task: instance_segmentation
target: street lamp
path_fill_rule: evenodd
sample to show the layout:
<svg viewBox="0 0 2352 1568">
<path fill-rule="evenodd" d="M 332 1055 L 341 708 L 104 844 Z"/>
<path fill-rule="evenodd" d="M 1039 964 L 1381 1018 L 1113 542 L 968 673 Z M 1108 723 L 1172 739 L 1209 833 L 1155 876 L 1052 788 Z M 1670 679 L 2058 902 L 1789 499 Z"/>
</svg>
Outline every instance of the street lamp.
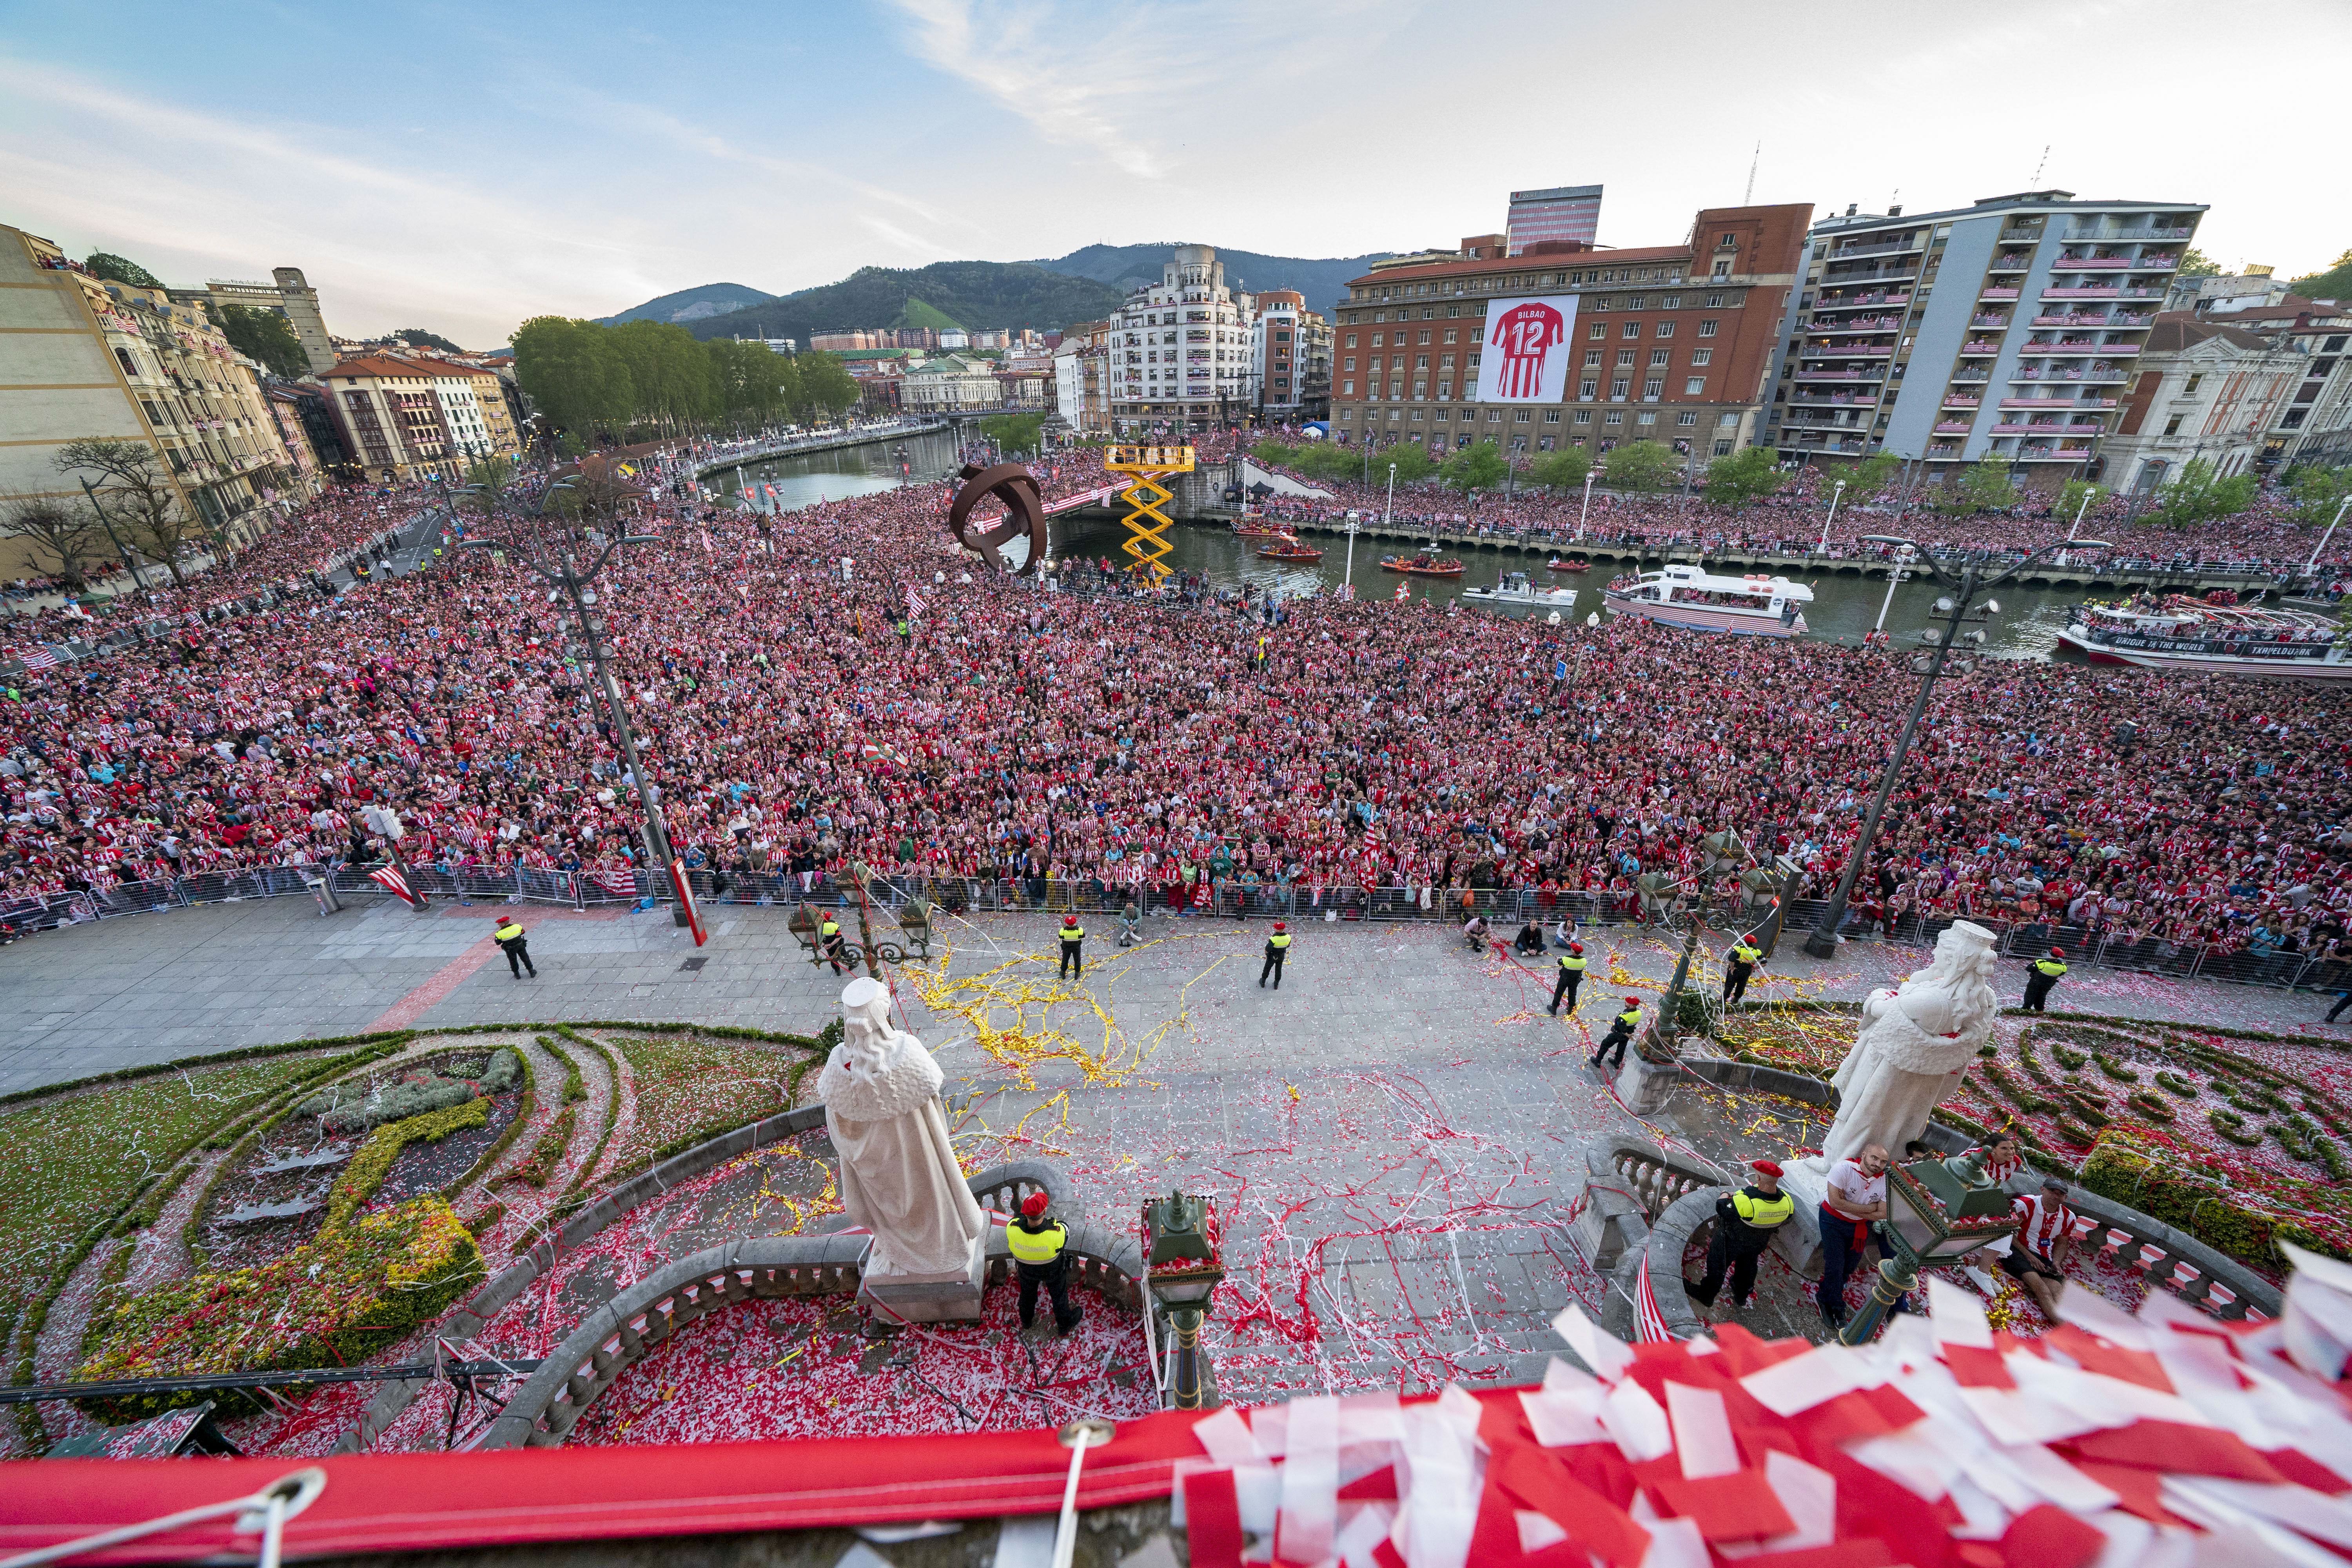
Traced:
<svg viewBox="0 0 2352 1568">
<path fill-rule="evenodd" d="M 1924 1159 L 1886 1172 L 1887 1217 L 1882 1228 L 1892 1251 L 1882 1262 L 1862 1307 L 1841 1329 L 1838 1341 L 1850 1347 L 1868 1342 L 1895 1302 L 1916 1287 L 1920 1269 L 1953 1264 L 2017 1229 L 2020 1220 L 2009 1194 L 1987 1176 L 1979 1153 L 1973 1151 L 1944 1160 Z"/>
<path fill-rule="evenodd" d="M 608 540 L 596 558 L 583 569 L 578 565 L 571 542 L 579 536 L 568 529 L 562 531 L 562 544 L 549 544 L 545 528 L 537 530 L 545 558 L 535 559 L 517 544 L 521 564 L 568 597 L 581 641 L 587 650 L 627 768 L 627 782 L 635 788 L 645 815 L 645 834 L 650 856 L 677 882 L 681 896 L 673 914 L 677 926 L 694 927 L 693 914 L 686 900 L 682 870 L 672 851 L 659 808 L 659 790 L 646 777 L 621 695 L 609 668 L 593 608 L 598 599 L 591 584 L 619 545 L 658 542 L 656 535 L 617 536 Z M 568 480 L 552 483 L 543 494 L 533 519 L 542 520 L 555 493 L 572 489 Z M 507 542 L 487 538 L 467 538 L 458 548 L 496 549 Z"/>
<path fill-rule="evenodd" d="M 1583 486 L 1583 499 L 1580 512 L 1580 520 L 1571 542 L 1580 542 L 1589 514 L 1590 502 L 1593 484 L 1603 470 L 1603 465 L 1597 462 L 1589 468 Z"/>
<path fill-rule="evenodd" d="M 2086 484 L 2082 501 L 2078 508 L 2077 516 L 2070 529 L 2067 540 L 2069 543 L 2073 543 L 2086 513 L 2088 505 L 2099 495 L 2098 486 Z"/>
<path fill-rule="evenodd" d="M 1392 461 L 1389 466 L 1388 474 L 1387 493 L 1384 502 L 1382 521 L 1384 530 L 1390 526 L 1392 513 L 1393 491 L 1398 465 Z"/>
<path fill-rule="evenodd" d="M 1143 1205 L 1142 1227 L 1147 1244 L 1144 1311 L 1148 1326 L 1164 1311 L 1170 1331 L 1165 1376 L 1157 1378 L 1166 1390 L 1170 1408 L 1203 1409 L 1219 1403 L 1213 1371 L 1199 1352 L 1199 1335 L 1204 1324 L 1206 1308 L 1224 1273 L 1213 1211 L 1205 1198 L 1173 1190 L 1168 1197 Z"/>
<path fill-rule="evenodd" d="M 1345 531 L 1348 539 L 1345 570 L 1343 575 L 1343 598 L 1352 601 L 1352 558 L 1353 547 L 1360 527 L 1360 514 L 1352 509 L 1347 512 Z"/>
<path fill-rule="evenodd" d="M 1895 535 L 1863 535 L 1864 542 L 1895 546 L 1912 552 L 1952 593 L 1937 604 L 1937 613 L 1947 617 L 1941 635 L 1923 667 L 1914 666 L 1923 679 L 1837 887 L 1817 929 L 1806 939 L 1805 951 L 1817 960 L 1833 957 L 1852 890 L 1867 857 L 1878 826 L 1935 685 L 1943 672 L 1976 597 L 1981 593 L 2012 580 L 2038 560 L 2066 546 L 2062 541 L 2044 545 L 1990 578 L 1982 575 L 1980 566 L 1970 563 L 1957 580 L 1914 541 Z M 2071 547 L 2087 551 L 2112 548 L 2108 541 L 2080 540 Z M 1973 632 L 1970 642 L 1981 642 L 1982 632 Z M 1997 605 L 1988 603 L 1986 614 L 1997 613 Z"/>
<path fill-rule="evenodd" d="M 131 573 L 135 584 L 141 593 L 145 593 L 148 589 L 133 554 L 116 533 L 112 521 L 100 501 L 97 492 L 84 476 L 79 482 L 105 530 Z"/>
<path fill-rule="evenodd" d="M 2338 510 L 2315 546 L 2306 568 L 2306 576 L 2315 576 L 2318 559 L 2336 529 L 2343 521 L 2347 508 L 2352 508 L 2352 496 L 2347 496 L 2339 505 Z"/>
<path fill-rule="evenodd" d="M 1846 486 L 1846 481 L 1842 479 L 1834 482 L 1832 502 L 1814 554 L 1825 553 L 1827 541 L 1843 490 Z"/>
</svg>

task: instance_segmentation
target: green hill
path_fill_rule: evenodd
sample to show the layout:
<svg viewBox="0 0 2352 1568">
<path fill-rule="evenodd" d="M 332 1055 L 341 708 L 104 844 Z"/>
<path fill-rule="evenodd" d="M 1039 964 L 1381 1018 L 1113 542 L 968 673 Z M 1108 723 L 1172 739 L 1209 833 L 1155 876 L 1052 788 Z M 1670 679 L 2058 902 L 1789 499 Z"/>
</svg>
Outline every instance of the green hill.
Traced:
<svg viewBox="0 0 2352 1568">
<path fill-rule="evenodd" d="M 600 321 L 603 325 L 617 325 L 640 319 L 667 323 L 690 321 L 761 303 L 773 298 L 759 290 L 733 283 L 713 283 L 667 294 Z"/>
<path fill-rule="evenodd" d="M 1123 298 L 1122 290 L 1090 279 L 1066 275 L 1027 263 L 959 261 L 937 263 L 917 269 L 866 268 L 837 283 L 803 290 L 744 310 L 683 323 L 697 339 L 757 335 L 795 337 L 804 345 L 816 331 L 906 321 L 913 325 L 961 325 L 968 329 L 1014 327 L 1053 328 L 1105 317 Z"/>
<path fill-rule="evenodd" d="M 966 330 L 961 322 L 956 321 L 921 300 L 910 297 L 896 320 L 888 324 L 895 328 L 921 328 L 932 330 Z"/>
<path fill-rule="evenodd" d="M 1327 313 L 1334 302 L 1344 297 L 1349 283 L 1390 252 L 1351 258 L 1317 258 L 1277 257 L 1217 247 L 1228 287 L 1255 292 L 1288 288 L 1303 294 L 1307 309 Z M 1049 270 L 1088 278 L 1123 289 L 1137 282 L 1158 283 L 1177 241 L 1128 246 L 1092 245 L 1058 258 L 1035 263 Z"/>
</svg>

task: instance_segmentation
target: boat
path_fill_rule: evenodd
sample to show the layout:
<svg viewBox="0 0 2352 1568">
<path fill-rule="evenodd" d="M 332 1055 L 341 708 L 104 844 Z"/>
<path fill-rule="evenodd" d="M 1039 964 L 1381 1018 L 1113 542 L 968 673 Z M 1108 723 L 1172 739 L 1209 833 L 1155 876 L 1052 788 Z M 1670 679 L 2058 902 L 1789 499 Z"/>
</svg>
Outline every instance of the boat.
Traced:
<svg viewBox="0 0 2352 1568">
<path fill-rule="evenodd" d="M 1577 589 L 1539 587 L 1523 572 L 1511 572 L 1504 574 L 1494 587 L 1465 588 L 1460 596 L 1472 602 L 1539 606 L 1563 610 L 1572 607 L 1580 593 Z"/>
<path fill-rule="evenodd" d="M 1294 537 L 1285 536 L 1276 542 L 1261 547 L 1256 553 L 1260 559 L 1282 562 L 1310 563 L 1320 561 L 1323 552 L 1305 545 Z"/>
<path fill-rule="evenodd" d="M 2339 681 L 2352 679 L 2352 660 L 2347 660 L 2343 626 L 2326 616 L 2299 610 L 2273 610 L 2211 603 L 2173 594 L 2157 599 L 2146 595 L 2114 605 L 2076 605 L 2057 640 L 2094 663 L 2194 672 Z"/>
<path fill-rule="evenodd" d="M 1547 561 L 1547 569 L 1555 572 L 1583 573 L 1590 570 L 1590 561 L 1582 557 L 1572 557 L 1566 559 L 1553 557 Z"/>
<path fill-rule="evenodd" d="M 1425 548 L 1412 556 L 1386 555 L 1381 558 L 1381 565 L 1383 570 L 1412 575 L 1452 579 L 1461 577 L 1465 568 L 1459 559 L 1438 559 L 1432 549 Z"/>
<path fill-rule="evenodd" d="M 1245 515 L 1235 520 L 1233 525 L 1234 536 L 1244 539 L 1279 539 L 1291 537 L 1291 531 L 1260 515 Z"/>
<path fill-rule="evenodd" d="M 1780 638 L 1801 636 L 1808 630 L 1801 607 L 1813 601 L 1812 590 L 1780 576 L 1718 576 L 1689 564 L 1670 564 L 1661 569 L 1612 581 L 1603 592 L 1603 601 L 1612 612 L 1695 629 Z"/>
</svg>

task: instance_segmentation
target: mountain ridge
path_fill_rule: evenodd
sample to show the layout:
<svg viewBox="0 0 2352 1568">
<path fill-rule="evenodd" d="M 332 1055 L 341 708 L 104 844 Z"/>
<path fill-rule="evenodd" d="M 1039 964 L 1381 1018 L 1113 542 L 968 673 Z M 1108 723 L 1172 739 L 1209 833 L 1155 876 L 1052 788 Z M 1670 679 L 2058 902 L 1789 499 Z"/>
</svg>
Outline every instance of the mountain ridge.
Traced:
<svg viewBox="0 0 2352 1568">
<path fill-rule="evenodd" d="M 666 294 L 611 316 L 596 319 L 600 324 L 611 326 L 642 319 L 680 324 L 746 306 L 763 303 L 776 297 L 735 282 L 704 284 Z"/>
</svg>

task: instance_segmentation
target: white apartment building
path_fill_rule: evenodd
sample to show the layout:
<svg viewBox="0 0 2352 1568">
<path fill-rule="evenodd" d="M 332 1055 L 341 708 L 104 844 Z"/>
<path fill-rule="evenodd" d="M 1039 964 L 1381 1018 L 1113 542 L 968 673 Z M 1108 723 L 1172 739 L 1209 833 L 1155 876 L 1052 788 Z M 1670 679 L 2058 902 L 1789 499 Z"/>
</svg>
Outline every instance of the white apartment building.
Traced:
<svg viewBox="0 0 2352 1568">
<path fill-rule="evenodd" d="M 2151 490 L 2173 479 L 2189 462 L 2202 459 L 2225 477 L 2247 471 L 2263 458 L 2267 433 L 2279 422 L 2302 378 L 2309 355 L 2239 327 L 2179 313 L 2162 314 L 2147 336 L 2117 429 L 2105 443 L 2105 475 L 2119 489 Z"/>
<path fill-rule="evenodd" d="M 1231 292 L 1213 247 L 1203 246 L 1176 247 L 1160 282 L 1133 291 L 1110 321 L 1111 416 L 1114 428 L 1123 434 L 1163 428 L 1175 433 L 1203 432 L 1237 415 L 1253 400 L 1252 329 L 1255 313 L 1250 295 Z"/>
<path fill-rule="evenodd" d="M 469 376 L 442 375 L 434 377 L 432 386 L 441 408 L 444 424 L 455 450 L 467 461 L 478 461 L 497 451 Z"/>
<path fill-rule="evenodd" d="M 2056 465 L 2069 477 L 2103 477 L 2102 454 L 2151 326 L 2206 208 L 2193 204 L 2074 199 L 2072 192 L 2047 190 L 1982 198 L 1966 209 L 1833 216 L 1813 225 L 1808 258 L 1770 381 L 1769 442 L 1786 458 L 1889 452 L 1937 468 L 1992 459 L 2011 465 Z"/>
</svg>

